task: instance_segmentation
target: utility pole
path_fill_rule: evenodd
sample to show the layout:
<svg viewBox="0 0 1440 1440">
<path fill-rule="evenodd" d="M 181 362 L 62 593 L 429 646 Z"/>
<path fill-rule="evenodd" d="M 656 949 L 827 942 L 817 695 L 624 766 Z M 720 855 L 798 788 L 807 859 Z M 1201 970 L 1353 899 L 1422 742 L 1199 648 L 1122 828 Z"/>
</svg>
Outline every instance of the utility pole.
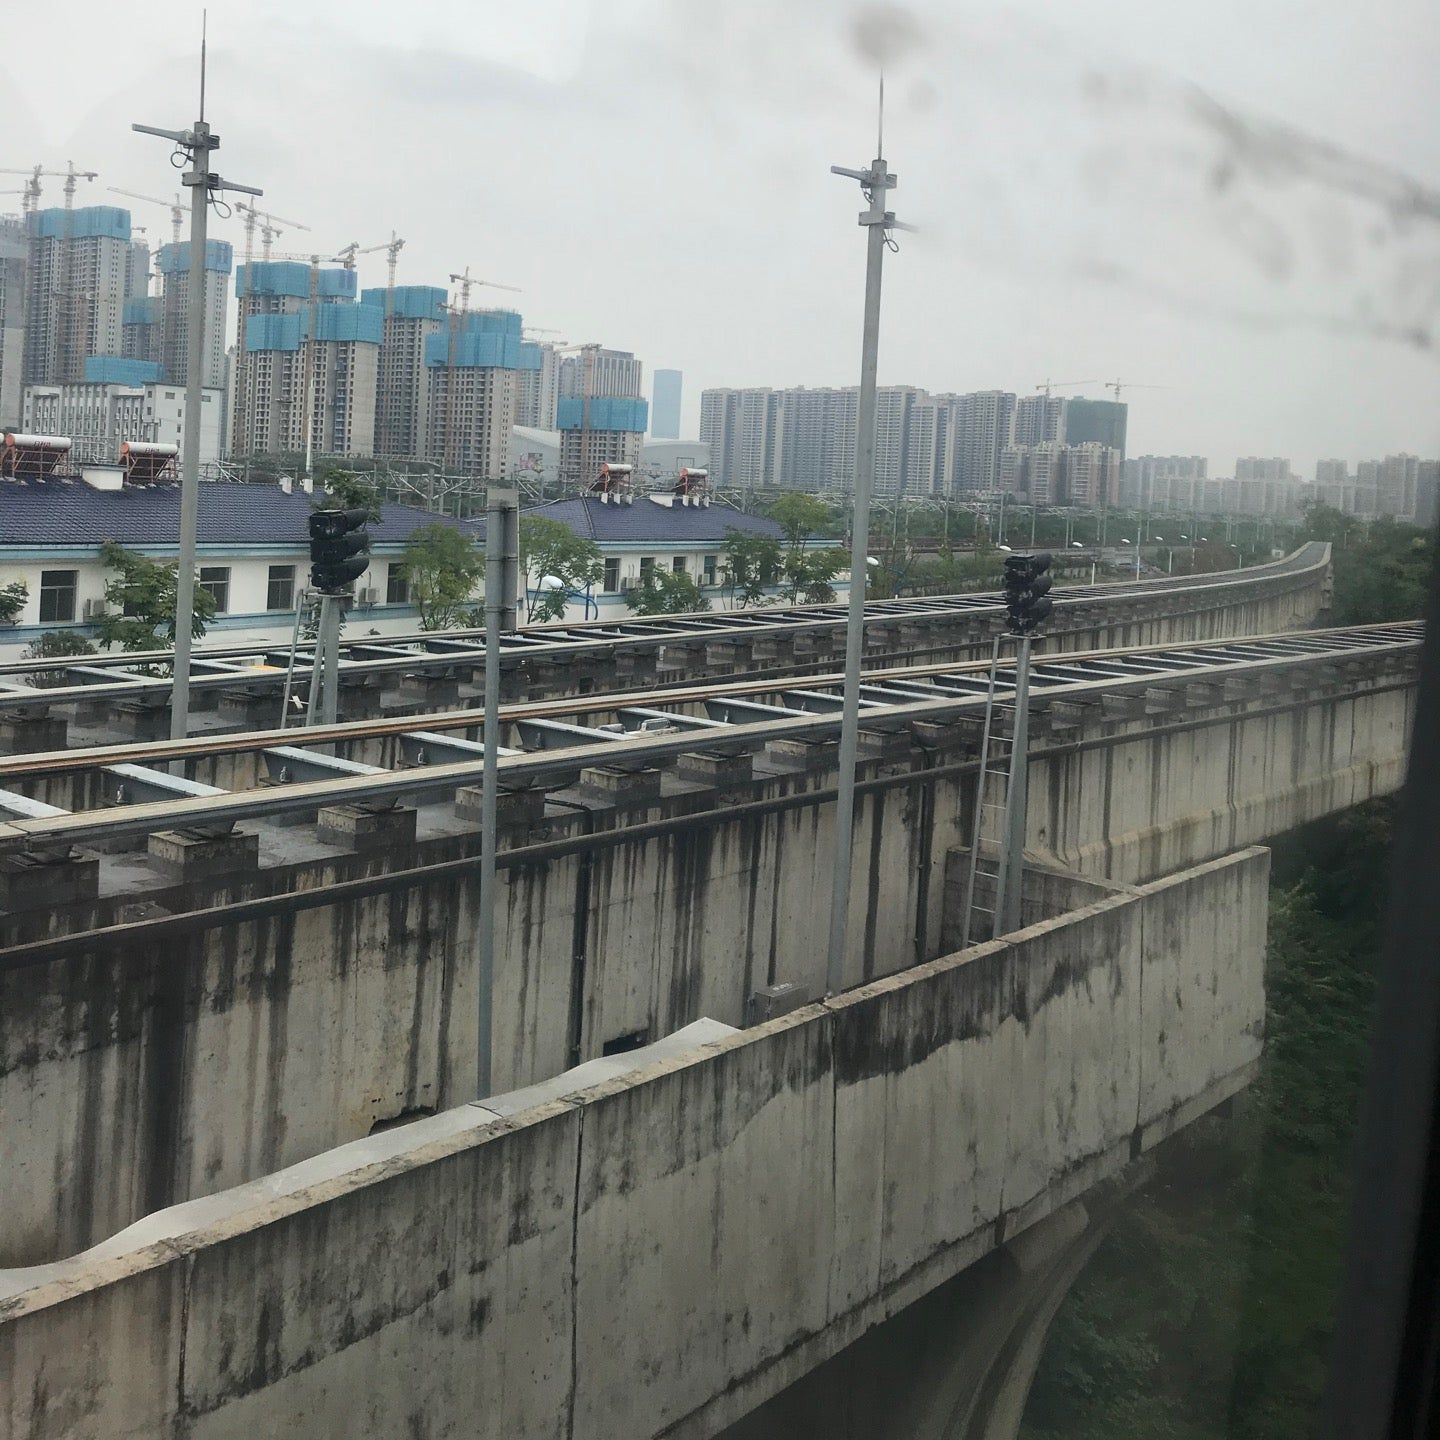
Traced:
<svg viewBox="0 0 1440 1440">
<path fill-rule="evenodd" d="M 493 1074 L 493 1045 L 492 1041 L 495 940 L 495 904 L 500 683 L 500 630 L 515 628 L 516 583 L 518 563 L 518 495 L 513 489 L 488 486 L 487 495 L 485 595 L 485 645 L 481 831 L 482 837 L 477 956 L 477 1099 L 484 1099 L 491 1093 Z"/>
<path fill-rule="evenodd" d="M 212 193 L 235 191 L 255 196 L 263 194 L 260 189 L 225 181 L 209 167 L 210 154 L 221 143 L 204 119 L 206 42 L 202 29 L 199 117 L 188 131 L 175 131 L 133 123 L 132 130 L 172 141 L 178 154 L 186 151 L 189 164 L 181 183 L 191 191 L 191 209 L 187 328 L 187 371 L 182 458 L 181 503 L 170 738 L 184 738 L 188 730 L 189 696 L 197 536 L 200 435 L 202 404 L 206 270 L 205 259 L 208 207 Z"/>
<path fill-rule="evenodd" d="M 857 181 L 868 204 L 858 221 L 867 231 L 867 254 L 853 510 L 849 597 L 835 829 L 835 841 L 826 990 L 833 995 L 843 988 L 854 815 L 860 676 L 864 634 L 864 609 L 867 578 L 869 509 L 875 466 L 876 385 L 883 257 L 887 245 L 893 245 L 890 230 L 898 227 L 894 214 L 885 208 L 886 193 L 897 186 L 897 177 L 889 171 L 883 158 L 883 78 L 880 91 L 881 115 L 876 157 L 865 171 L 832 166 L 831 172 Z"/>
</svg>

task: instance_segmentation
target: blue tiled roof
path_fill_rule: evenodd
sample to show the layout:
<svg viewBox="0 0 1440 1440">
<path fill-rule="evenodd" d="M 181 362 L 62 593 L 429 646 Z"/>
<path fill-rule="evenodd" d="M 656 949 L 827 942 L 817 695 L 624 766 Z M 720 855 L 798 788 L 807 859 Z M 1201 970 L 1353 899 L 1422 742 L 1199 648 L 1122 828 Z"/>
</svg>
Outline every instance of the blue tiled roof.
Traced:
<svg viewBox="0 0 1440 1440">
<path fill-rule="evenodd" d="M 177 546 L 179 526 L 179 490 L 178 486 L 129 487 L 121 491 L 96 491 L 79 480 L 49 482 L 0 481 L 0 547 L 94 547 L 107 540 L 134 547 Z M 201 545 L 278 546 L 308 545 L 308 517 L 313 508 L 308 494 L 285 494 L 278 486 L 204 482 L 199 491 L 198 541 Z M 372 543 L 404 543 L 413 531 L 441 518 L 417 509 L 389 504 L 382 506 L 382 519 L 370 527 Z"/>
<path fill-rule="evenodd" d="M 589 497 L 557 501 L 527 509 L 525 515 L 559 521 L 584 538 L 604 544 L 686 541 L 723 543 L 730 531 L 779 539 L 784 533 L 779 523 L 764 517 L 748 515 L 727 506 L 660 506 L 644 496 L 637 496 L 632 504 L 611 504 Z"/>
<path fill-rule="evenodd" d="M 80 480 L 42 482 L 0 481 L 0 547 L 65 548 L 96 546 L 107 540 L 134 547 L 165 547 L 179 544 L 179 486 L 129 487 L 120 491 L 96 491 Z M 661 506 L 640 495 L 630 504 L 605 504 L 591 497 L 552 502 L 526 509 L 523 514 L 556 520 L 581 536 L 603 545 L 666 543 L 722 544 L 731 530 L 779 539 L 784 532 L 774 521 L 717 505 L 705 507 Z M 204 482 L 199 491 L 198 544 L 235 547 L 305 545 L 308 541 L 308 517 L 313 508 L 308 494 L 287 494 L 275 485 Z M 484 520 L 457 522 L 415 508 L 385 504 L 380 521 L 369 528 L 373 544 L 404 544 L 415 529 L 444 520 L 477 537 L 484 536 Z"/>
</svg>

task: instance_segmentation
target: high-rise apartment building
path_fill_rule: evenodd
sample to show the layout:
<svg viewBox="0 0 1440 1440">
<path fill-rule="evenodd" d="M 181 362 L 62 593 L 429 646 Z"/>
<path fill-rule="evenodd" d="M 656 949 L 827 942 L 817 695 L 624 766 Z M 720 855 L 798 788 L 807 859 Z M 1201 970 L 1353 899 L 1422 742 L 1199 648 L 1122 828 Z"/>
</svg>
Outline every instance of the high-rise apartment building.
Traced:
<svg viewBox="0 0 1440 1440">
<path fill-rule="evenodd" d="M 165 379 L 176 384 L 188 383 L 188 328 L 190 245 L 188 240 L 161 246 L 156 255 L 156 267 L 161 280 L 159 361 Z M 211 239 L 206 241 L 204 266 L 205 278 L 202 347 L 202 386 L 209 388 L 223 388 L 226 381 L 226 329 L 233 250 L 229 242 Z"/>
<path fill-rule="evenodd" d="M 1091 507 L 1116 504 L 1120 488 L 1120 463 L 1118 451 L 1097 442 L 1087 442 L 1072 446 L 1051 441 L 1032 446 L 1012 445 L 1005 448 L 1001 460 L 1000 489 L 1024 496 L 1028 502 L 1038 505 L 1068 505 Z"/>
<path fill-rule="evenodd" d="M 130 212 L 114 207 L 96 206 L 71 209 L 56 208 L 34 211 L 29 218 L 29 251 L 24 375 L 27 383 L 59 384 L 81 382 L 87 357 L 121 352 L 123 308 L 128 274 L 132 272 Z"/>
<path fill-rule="evenodd" d="M 1343 459 L 1320 459 L 1316 461 L 1314 478 L 1316 485 L 1343 484 L 1349 480 L 1348 462 Z"/>
<path fill-rule="evenodd" d="M 643 397 L 643 365 L 632 353 L 591 345 L 562 361 L 556 423 L 560 433 L 560 474 L 566 480 L 583 483 L 594 477 L 603 463 L 637 464 L 648 421 L 649 405 Z"/>
<path fill-rule="evenodd" d="M 678 439 L 680 434 L 683 376 L 681 371 L 674 369 L 655 369 L 652 376 L 652 402 L 650 414 L 651 434 L 656 439 Z"/>
<path fill-rule="evenodd" d="M 1384 457 L 1376 466 L 1377 508 L 1381 514 L 1411 519 L 1416 513 L 1420 461 L 1418 456 L 1402 453 Z"/>
<path fill-rule="evenodd" d="M 1095 441 L 1066 445 L 1064 502 L 1069 505 L 1084 507 L 1110 506 L 1119 502 L 1121 453 L 1117 448 Z"/>
<path fill-rule="evenodd" d="M 162 307 L 160 296 L 143 296 L 127 299 L 122 308 L 122 338 L 120 355 L 125 358 L 148 363 L 160 364 L 162 325 Z"/>
<path fill-rule="evenodd" d="M 1179 509 L 1194 509 L 1200 486 L 1208 477 L 1208 460 L 1202 456 L 1165 456 L 1145 455 L 1122 461 L 1119 493 L 1120 503 L 1131 507 L 1145 509 L 1173 507 Z"/>
<path fill-rule="evenodd" d="M 1015 405 L 1011 441 L 1018 446 L 1033 446 L 1048 442 L 1062 443 L 1066 440 L 1065 422 L 1065 399 L 1047 394 L 1018 397 Z"/>
<path fill-rule="evenodd" d="M 449 472 L 489 479 L 507 475 L 511 433 L 517 422 L 518 378 L 521 368 L 536 362 L 535 348 L 522 342 L 522 317 L 511 310 L 470 312 L 452 317 L 442 332 L 425 341 L 425 359 L 429 375 L 425 456 Z"/>
<path fill-rule="evenodd" d="M 548 431 L 556 429 L 560 370 L 563 358 L 555 344 L 525 342 L 522 351 L 528 364 L 517 373 L 517 425 Z"/>
<path fill-rule="evenodd" d="M 142 239 L 132 238 L 128 249 L 124 287 L 124 299 L 129 300 L 149 295 L 151 264 L 151 251 L 148 243 Z"/>
<path fill-rule="evenodd" d="M 320 269 L 315 274 L 316 299 L 311 306 L 311 267 L 295 262 L 260 261 L 240 267 L 237 288 L 244 326 L 244 342 L 234 370 L 234 448 L 241 453 L 268 454 L 303 452 L 308 437 L 314 452 L 368 457 L 374 453 L 379 350 L 383 339 L 384 313 L 379 307 L 355 303 L 356 275 L 348 269 Z"/>
<path fill-rule="evenodd" d="M 1239 481 L 1263 481 L 1276 482 L 1289 481 L 1293 478 L 1290 461 L 1282 457 L 1243 457 L 1236 460 L 1234 478 Z"/>
<path fill-rule="evenodd" d="M 427 342 L 445 330 L 448 294 L 442 287 L 424 286 L 372 287 L 361 292 L 361 304 L 380 310 L 383 316 L 383 338 L 378 359 L 375 454 L 387 458 L 420 459 L 425 453 L 430 374 L 425 358 Z"/>
<path fill-rule="evenodd" d="M 1126 448 L 1128 407 L 1125 402 L 1071 397 L 1063 401 L 1063 441 L 1071 446 L 1096 443 L 1115 451 L 1123 462 Z"/>
<path fill-rule="evenodd" d="M 24 222 L 17 217 L 0 216 L 0 427 L 13 427 L 20 424 L 23 385 L 29 239 Z"/>
<path fill-rule="evenodd" d="M 1017 415 L 1017 397 L 1012 393 L 1001 391 L 984 391 L 946 397 L 949 401 L 940 489 L 950 496 L 966 491 L 994 490 L 1001 485 L 1001 456 L 1012 437 Z"/>
</svg>

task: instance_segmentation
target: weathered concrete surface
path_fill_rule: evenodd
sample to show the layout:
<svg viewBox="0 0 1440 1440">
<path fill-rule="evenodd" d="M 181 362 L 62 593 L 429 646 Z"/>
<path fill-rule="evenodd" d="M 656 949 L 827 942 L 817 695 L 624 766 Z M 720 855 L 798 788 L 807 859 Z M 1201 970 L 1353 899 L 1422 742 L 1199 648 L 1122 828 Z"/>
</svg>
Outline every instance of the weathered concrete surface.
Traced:
<svg viewBox="0 0 1440 1440">
<path fill-rule="evenodd" d="M 347 1434 L 497 1437 L 711 1436 L 878 1323 L 1125 1167 L 1159 1135 L 1244 1085 L 1260 1055 L 1268 852 L 1252 849 L 868 986 L 567 1100 L 487 1123 L 437 1115 L 332 1156 L 298 1189 L 282 1175 L 154 1219 L 82 1257 L 0 1278 L 0 1436 L 3 1440 Z"/>
<path fill-rule="evenodd" d="M 436 804 L 419 811 L 420 839 L 403 853 L 353 854 L 298 827 L 264 829 L 259 871 L 176 886 L 142 853 L 103 857 L 110 893 L 65 910 L 0 918 L 0 944 L 70 927 L 116 926 L 138 901 L 160 916 L 274 896 L 276 913 L 154 939 L 102 928 L 73 955 L 0 972 L 0 1213 L 0 1263 L 30 1263 L 76 1252 L 156 1208 L 234 1185 L 361 1136 L 399 1115 L 460 1104 L 475 1093 L 475 874 L 426 871 L 476 855 L 474 823 Z M 739 810 L 733 798 L 667 775 L 659 803 L 625 816 L 592 794 L 570 791 L 537 832 L 515 831 L 510 843 L 575 838 L 577 849 L 504 870 L 494 1035 L 496 1086 L 510 1089 L 554 1075 L 625 1037 L 663 1035 L 703 1015 L 743 1026 L 752 993 L 780 981 L 824 992 L 814 918 L 828 891 L 833 804 L 806 798 L 830 784 L 825 770 L 777 768 L 758 768 Z M 1398 786 L 1412 718 L 1414 665 L 1361 680 L 1320 676 L 1311 692 L 1120 722 L 1102 721 L 1037 738 L 1029 841 L 1036 854 L 1100 877 L 1147 880 Z M 973 733 L 958 729 L 863 772 L 886 787 L 867 792 L 857 815 L 848 984 L 893 973 L 955 946 L 956 850 L 968 841 Z M 334 886 L 411 866 L 418 872 L 385 893 L 328 900 Z M 600 843 L 620 825 L 679 818 L 679 829 Z M 314 908 L 278 909 L 296 891 L 316 896 Z M 950 764 L 938 779 L 920 779 L 914 769 Z"/>
</svg>

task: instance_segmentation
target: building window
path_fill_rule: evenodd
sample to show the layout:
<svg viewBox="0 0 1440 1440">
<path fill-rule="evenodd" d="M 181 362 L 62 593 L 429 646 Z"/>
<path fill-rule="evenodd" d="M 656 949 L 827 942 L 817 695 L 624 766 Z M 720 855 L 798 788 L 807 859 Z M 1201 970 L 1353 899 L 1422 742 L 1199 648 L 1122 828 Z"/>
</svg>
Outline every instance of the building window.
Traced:
<svg viewBox="0 0 1440 1440">
<path fill-rule="evenodd" d="M 674 556 L 672 562 L 672 572 L 675 574 L 686 574 L 686 560 L 684 556 Z"/>
<path fill-rule="evenodd" d="M 221 566 L 201 566 L 199 570 L 199 587 L 210 594 L 215 604 L 215 610 L 217 614 L 227 613 L 230 578 L 230 568 Z"/>
<path fill-rule="evenodd" d="M 386 604 L 401 605 L 408 604 L 410 600 L 410 589 L 407 571 L 403 563 L 390 563 L 387 570 Z"/>
<path fill-rule="evenodd" d="M 717 576 L 719 559 L 718 555 L 704 555 L 703 562 L 703 583 L 707 586 L 715 586 L 717 582 Z"/>
<path fill-rule="evenodd" d="M 268 569 L 266 610 L 289 610 L 293 608 L 295 599 L 295 565 L 271 565 Z"/>
<path fill-rule="evenodd" d="M 618 558 L 609 558 L 604 561 L 604 570 L 602 587 L 605 592 L 612 593 L 618 591 L 620 587 L 620 562 Z"/>
<path fill-rule="evenodd" d="M 639 566 L 640 575 L 643 579 L 654 572 L 655 566 L 655 558 L 650 556 L 645 556 L 640 559 Z"/>
<path fill-rule="evenodd" d="M 39 618 L 42 623 L 59 623 L 72 622 L 75 618 L 78 572 L 74 570 L 47 570 L 41 572 L 39 604 Z"/>
</svg>

